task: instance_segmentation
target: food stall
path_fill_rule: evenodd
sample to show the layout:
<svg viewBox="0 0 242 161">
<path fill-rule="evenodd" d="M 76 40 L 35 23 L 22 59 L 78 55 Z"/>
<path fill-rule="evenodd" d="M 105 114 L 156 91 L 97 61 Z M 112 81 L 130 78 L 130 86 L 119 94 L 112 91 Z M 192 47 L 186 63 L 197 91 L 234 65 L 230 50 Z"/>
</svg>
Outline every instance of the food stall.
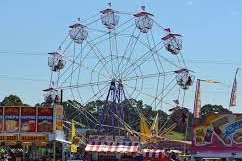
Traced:
<svg viewBox="0 0 242 161">
<path fill-rule="evenodd" d="M 62 147 L 65 141 L 64 134 L 62 128 L 63 110 L 63 106 L 57 105 L 53 107 L 39 107 L 17 106 L 8 106 L 0 107 L 0 153 L 4 154 L 8 153 L 12 155 L 17 159 L 25 159 L 29 158 L 36 159 L 40 159 L 43 157 L 52 157 L 57 156 L 60 160 L 62 156 Z"/>
</svg>

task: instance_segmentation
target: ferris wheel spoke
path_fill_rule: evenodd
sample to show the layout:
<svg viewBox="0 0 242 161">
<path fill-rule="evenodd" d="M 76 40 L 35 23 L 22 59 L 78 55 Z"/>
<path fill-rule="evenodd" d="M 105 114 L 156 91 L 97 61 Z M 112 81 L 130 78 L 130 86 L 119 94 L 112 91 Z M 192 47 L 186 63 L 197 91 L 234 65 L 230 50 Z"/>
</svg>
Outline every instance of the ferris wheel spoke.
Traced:
<svg viewBox="0 0 242 161">
<path fill-rule="evenodd" d="M 163 102 L 165 104 L 170 105 L 168 106 L 172 107 L 172 104 L 171 104 L 167 102 L 166 102 L 158 97 L 149 93 L 145 92 L 142 90 L 136 88 L 128 85 L 126 83 L 125 86 L 127 88 L 134 89 L 138 91 L 143 95 L 150 97 L 148 98 L 156 99 L 160 102 L 159 103 Z M 132 95 L 129 94 L 130 98 L 132 98 Z M 126 90 L 127 94 L 128 92 L 127 91 L 129 90 Z"/>
<path fill-rule="evenodd" d="M 122 67 L 123 59 L 125 58 L 129 48 L 131 45 L 134 38 L 135 30 L 136 32 L 136 27 L 135 27 L 132 32 L 131 36 L 129 38 L 128 42 L 126 46 L 123 55 L 122 53 L 122 58 L 121 59 L 118 63 L 118 68 L 120 71 L 120 67 Z M 119 76 L 120 78 L 120 75 Z"/>
<path fill-rule="evenodd" d="M 140 57 L 137 59 L 136 63 L 137 63 L 142 60 L 146 60 L 150 53 L 154 53 L 153 52 L 156 48 L 161 42 L 158 42 L 157 45 L 153 45 L 155 46 L 151 48 L 149 42 L 147 43 L 143 42 L 142 40 L 137 37 L 136 36 L 136 40 L 142 45 L 146 48 L 148 49 L 148 51 Z M 126 70 L 129 69 L 127 70 L 131 69 L 130 66 L 126 66 L 125 70 L 123 70 L 124 72 L 122 73 L 127 73 L 125 74 L 130 73 Z M 134 65 L 136 64 L 131 64 Z"/>
<path fill-rule="evenodd" d="M 154 73 L 140 75 L 129 77 L 124 78 L 121 80 L 125 82 L 126 81 L 131 81 L 137 79 L 145 79 L 154 78 L 160 76 L 165 76 L 174 75 L 174 71 L 170 71 L 170 72 Z"/>
<path fill-rule="evenodd" d="M 116 72 L 115 74 L 116 71 L 113 59 L 114 53 L 113 52 L 113 48 L 112 50 L 113 45 L 111 41 L 112 41 L 111 38 L 110 34 L 111 35 L 110 31 L 111 32 L 110 30 L 109 32 L 109 50 L 111 58 L 111 65 L 112 75 L 114 79 L 116 76 Z"/>
<path fill-rule="evenodd" d="M 70 81 L 69 82 L 71 87 L 73 77 L 74 69 L 74 65 L 72 62 L 71 72 L 72 74 L 70 76 Z M 74 48 L 73 59 L 73 63 L 74 61 L 76 52 L 75 54 L 75 42 L 74 44 Z M 75 98 L 72 88 L 70 90 L 73 98 L 75 99 Z"/>
<path fill-rule="evenodd" d="M 130 61 L 128 60 L 131 60 L 132 55 L 135 50 L 136 46 L 138 41 L 137 41 L 141 33 L 140 31 L 137 36 L 132 35 L 132 38 L 133 36 L 135 40 L 134 41 L 134 42 L 130 48 L 129 56 L 127 58 L 128 62 L 127 60 L 124 65 L 121 67 L 121 71 L 126 71 L 128 65 Z"/>
<path fill-rule="evenodd" d="M 107 84 L 102 88 L 100 88 L 102 89 L 97 92 L 93 93 L 93 97 L 88 98 L 86 102 L 87 103 L 95 98 L 97 99 L 95 100 L 97 100 L 103 97 L 104 95 L 105 97 L 105 92 L 103 92 L 104 90 L 107 91 L 109 84 Z M 101 95 L 98 95 L 99 94 Z"/>
<path fill-rule="evenodd" d="M 116 53 L 116 60 L 117 58 L 116 67 L 116 75 L 118 76 L 120 72 L 119 69 L 118 65 L 119 63 L 119 58 L 118 60 L 119 56 L 118 49 L 117 34 L 115 27 L 113 31 L 114 31 L 114 37 L 113 42 L 114 40 L 113 45 L 114 43 L 114 49 Z"/>
<path fill-rule="evenodd" d="M 137 98 L 133 98 L 132 96 L 126 88 L 125 86 L 124 90 L 126 94 L 128 97 L 127 98 L 129 99 L 125 99 L 130 103 L 128 104 L 132 105 L 132 102 L 131 104 L 130 99 L 136 99 L 137 101 Z M 137 112 L 138 116 L 142 116 L 142 111 L 135 106 L 136 114 Z"/>
<path fill-rule="evenodd" d="M 61 73 L 61 76 L 59 71 L 58 75 L 57 84 L 61 78 L 65 75 L 72 66 L 74 64 L 79 65 L 77 66 L 81 65 L 76 62 L 76 61 L 82 53 L 82 50 L 83 50 L 87 47 L 87 43 L 83 48 L 82 46 L 82 49 L 77 56 L 75 57 L 77 58 L 70 60 L 72 59 L 65 59 L 70 62 L 69 66 L 67 67 L 63 73 Z M 84 62 L 85 57 L 86 59 L 87 53 L 83 60 Z"/>
<path fill-rule="evenodd" d="M 155 57 L 156 56 L 152 54 L 152 58 L 154 63 L 155 63 L 155 66 L 158 72 L 159 71 L 160 73 L 160 66 L 162 66 L 161 62 L 157 61 Z M 158 98 L 158 91 L 160 90 L 159 87 L 160 81 L 160 77 L 159 75 L 156 85 L 155 94 Z M 154 37 L 152 33 L 152 29 L 150 33 L 151 37 L 151 40 L 153 44 L 154 48 L 155 52 L 156 50 L 156 45 L 154 39 Z M 158 104 L 157 99 L 155 99 L 154 102 L 155 106 L 155 110 L 159 103 Z M 146 37 L 148 42 L 150 42 L 149 38 L 147 33 L 146 32 Z M 165 82 L 163 78 L 164 83 L 163 84 L 164 86 Z M 161 108 L 162 106 L 162 101 L 161 103 Z M 149 46 L 150 48 L 152 47 L 150 46 Z M 164 93 L 162 92 L 161 92 L 162 94 Z M 159 65 L 157 64 L 160 63 Z M 163 71 L 164 73 L 164 70 Z"/>
<path fill-rule="evenodd" d="M 175 79 L 172 79 L 165 88 L 162 89 L 158 95 L 158 93 L 157 91 L 156 97 L 159 98 L 157 103 L 162 105 L 164 98 L 178 85 L 176 83 L 174 84 L 173 85 L 169 90 L 170 85 L 171 86 Z M 151 104 L 155 103 L 153 102 L 155 101 L 151 102 Z"/>
<path fill-rule="evenodd" d="M 162 70 L 162 72 L 164 72 L 164 69 L 162 64 L 160 60 L 159 62 L 159 58 L 158 60 L 156 59 L 154 54 L 152 54 L 152 57 L 155 63 L 157 71 L 161 72 L 160 71 L 160 66 Z M 152 49 L 153 47 L 155 51 L 157 51 L 156 47 L 157 49 L 157 45 L 156 45 L 152 31 L 152 29 L 150 33 L 151 37 L 151 40 L 153 44 L 153 45 Z M 148 35 L 147 38 L 148 40 Z"/>
<path fill-rule="evenodd" d="M 98 59 L 98 60 L 102 60 L 100 61 L 105 68 L 106 71 L 109 76 L 111 77 L 110 73 L 112 73 L 112 66 L 111 68 L 109 64 L 101 53 L 99 49 L 98 49 L 96 44 L 92 44 L 88 43 L 94 54 Z"/>
<path fill-rule="evenodd" d="M 181 60 L 186 70 L 187 69 L 188 69 L 183 56 L 182 52 L 180 51 Z"/>
<path fill-rule="evenodd" d="M 86 27 L 89 31 L 93 31 L 101 33 L 104 33 L 106 36 L 108 33 L 108 32 L 104 30 L 95 29 L 90 27 Z"/>
<path fill-rule="evenodd" d="M 75 104 L 77 105 L 73 105 L 73 104 L 69 102 L 67 103 L 76 109 L 75 113 L 74 111 L 72 114 L 72 115 L 76 115 L 76 110 L 77 111 L 81 112 L 85 117 L 86 115 L 86 118 L 90 121 L 95 124 L 99 123 L 99 121 L 89 112 L 84 108 L 82 106 Z M 72 118 L 70 116 L 69 115 L 68 119 Z M 97 122 L 92 121 L 94 120 Z M 91 117 L 88 117 L 89 116 Z"/>
<path fill-rule="evenodd" d="M 143 55 L 137 59 L 137 61 L 133 64 L 132 65 L 132 66 L 136 66 L 132 69 L 130 65 L 129 68 L 128 67 L 126 73 L 125 71 L 125 76 L 129 76 L 132 72 L 132 70 L 136 70 L 135 69 L 140 67 L 149 60 L 152 56 L 153 55 L 163 48 L 162 46 L 161 48 L 156 51 L 150 50 Z"/>
<path fill-rule="evenodd" d="M 70 35 L 70 33 L 67 34 L 67 35 L 58 47 L 58 49 L 56 51 L 60 50 L 62 46 L 66 41 Z"/>
<path fill-rule="evenodd" d="M 150 49 L 149 45 L 142 41 L 143 40 L 137 39 L 141 44 L 142 45 L 149 50 L 135 61 L 137 62 L 133 64 L 130 65 L 135 65 L 139 63 L 139 62 L 143 63 L 141 62 L 146 62 L 146 59 L 147 61 L 150 57 L 150 55 L 148 54 L 153 53 L 155 52 L 152 50 L 156 49 L 157 46 L 160 45 L 161 42 L 157 43 L 158 44 L 153 46 L 155 47 L 151 48 Z M 130 69 L 131 66 L 127 66 L 126 68 L 124 71 L 126 75 L 126 77 L 129 73 L 129 70 L 131 73 L 133 71 L 130 71 L 131 67 Z M 143 64 L 139 65 L 136 66 L 139 67 Z M 158 50 L 159 51 L 161 48 Z M 127 70 L 125 70 L 128 69 L 128 72 Z"/>
<path fill-rule="evenodd" d="M 62 86 L 61 89 L 65 90 L 69 89 L 73 88 L 71 89 L 77 88 L 81 88 L 94 86 L 101 85 L 105 85 L 111 82 L 109 81 L 111 80 L 107 80 L 105 81 L 95 82 L 80 84 L 73 85 L 69 86 L 71 85 L 66 86 Z"/>
</svg>

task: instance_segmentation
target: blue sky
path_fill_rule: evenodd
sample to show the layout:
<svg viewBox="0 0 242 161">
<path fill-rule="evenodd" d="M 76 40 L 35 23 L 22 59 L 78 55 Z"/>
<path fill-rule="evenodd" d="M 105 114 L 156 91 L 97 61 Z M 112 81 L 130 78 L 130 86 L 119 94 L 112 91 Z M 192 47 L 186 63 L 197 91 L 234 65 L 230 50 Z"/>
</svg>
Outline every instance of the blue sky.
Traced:
<svg viewBox="0 0 242 161">
<path fill-rule="evenodd" d="M 108 2 L 112 2 L 112 7 L 121 11 L 139 11 L 141 5 L 145 5 L 147 10 L 155 15 L 155 20 L 163 26 L 171 27 L 174 31 L 183 35 L 183 55 L 188 65 L 195 73 L 196 78 L 217 80 L 223 82 L 223 84 L 211 84 L 201 83 L 202 104 L 220 104 L 226 107 L 228 106 L 231 88 L 235 71 L 237 67 L 242 67 L 242 60 L 239 58 L 242 53 L 241 43 L 242 31 L 242 1 L 238 0 L 227 1 L 215 0 L 205 0 L 201 1 L 195 0 L 171 0 L 163 1 L 159 0 L 141 1 L 136 0 L 128 1 L 112 1 L 96 0 L 82 1 L 74 0 L 70 1 L 64 0 L 46 0 L 38 1 L 24 0 L 18 1 L 16 0 L 0 1 L 0 18 L 1 22 L 0 39 L 0 54 L 1 58 L 0 69 L 0 100 L 10 94 L 15 94 L 21 97 L 24 102 L 33 105 L 38 102 L 43 102 L 43 94 L 42 89 L 48 88 L 48 82 L 50 78 L 50 72 L 47 64 L 48 52 L 55 51 L 68 32 L 68 26 L 72 24 L 77 17 L 84 19 L 96 14 L 101 10 L 106 8 Z M 186 94 L 185 105 L 191 109 L 193 108 L 193 104 L 195 85 Z M 239 93 L 237 107 L 233 107 L 233 112 L 239 112 L 242 105 L 242 95 Z M 239 86 L 239 92 L 242 87 L 242 76 L 239 72 L 238 78 Z"/>
</svg>

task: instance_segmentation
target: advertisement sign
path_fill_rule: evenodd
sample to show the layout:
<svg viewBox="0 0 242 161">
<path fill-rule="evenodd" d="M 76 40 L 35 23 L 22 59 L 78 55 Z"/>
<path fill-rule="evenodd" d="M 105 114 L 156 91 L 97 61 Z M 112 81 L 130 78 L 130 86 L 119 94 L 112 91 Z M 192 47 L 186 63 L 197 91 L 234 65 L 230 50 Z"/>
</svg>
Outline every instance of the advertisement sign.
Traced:
<svg viewBox="0 0 242 161">
<path fill-rule="evenodd" d="M 63 130 L 63 123 L 64 113 L 63 106 L 61 105 L 57 105 L 55 106 L 56 110 L 56 130 Z"/>
<path fill-rule="evenodd" d="M 40 132 L 52 132 L 53 128 L 52 130 L 53 124 L 53 108 L 49 108 L 43 107 L 42 108 L 38 108 L 38 120 L 37 131 Z"/>
<path fill-rule="evenodd" d="M 3 126 L 4 128 L 3 123 L 3 107 L 0 107 L 0 132 L 3 131 Z"/>
<path fill-rule="evenodd" d="M 21 132 L 36 132 L 36 108 L 32 107 L 22 107 L 21 110 L 21 114 L 20 119 L 21 117 L 21 123 L 20 127 Z"/>
<path fill-rule="evenodd" d="M 208 115 L 204 123 L 195 125 L 194 124 L 193 129 L 192 150 L 197 151 L 219 151 L 225 152 L 232 151 L 234 152 L 238 151 L 242 151 L 242 114 L 211 114 L 209 115 Z"/>
<path fill-rule="evenodd" d="M 18 132 L 19 130 L 19 118 L 20 108 L 18 107 L 5 107 L 4 110 L 4 131 L 7 132 Z"/>
</svg>

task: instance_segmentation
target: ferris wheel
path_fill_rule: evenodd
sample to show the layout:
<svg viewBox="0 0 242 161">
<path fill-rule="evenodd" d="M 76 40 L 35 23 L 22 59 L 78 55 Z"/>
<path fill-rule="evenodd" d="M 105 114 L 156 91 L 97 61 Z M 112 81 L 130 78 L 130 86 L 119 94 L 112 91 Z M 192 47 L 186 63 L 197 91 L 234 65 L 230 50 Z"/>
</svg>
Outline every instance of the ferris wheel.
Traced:
<svg viewBox="0 0 242 161">
<path fill-rule="evenodd" d="M 193 83 L 194 77 L 186 65 L 182 55 L 182 35 L 174 33 L 170 28 L 162 27 L 159 23 L 155 21 L 155 15 L 145 11 L 144 5 L 138 13 L 128 13 L 114 10 L 110 3 L 108 8 L 101 11 L 96 15 L 82 21 L 79 18 L 73 25 L 69 26 L 69 32 L 59 47 L 57 51 L 49 53 L 48 66 L 50 67 L 51 75 L 49 88 L 45 90 L 46 94 L 45 101 L 51 104 L 60 102 L 60 99 L 67 100 L 74 100 L 79 103 L 72 106 L 84 107 L 88 103 L 92 101 L 101 100 L 103 104 L 95 128 L 100 129 L 108 124 L 108 131 L 114 131 L 114 127 L 120 126 L 124 126 L 124 122 L 128 122 L 125 113 L 127 103 L 132 104 L 132 100 L 141 100 L 146 104 L 155 109 L 163 109 L 170 108 L 172 99 L 182 99 L 182 92 L 185 92 Z M 140 114 L 138 108 L 136 113 Z"/>
</svg>

